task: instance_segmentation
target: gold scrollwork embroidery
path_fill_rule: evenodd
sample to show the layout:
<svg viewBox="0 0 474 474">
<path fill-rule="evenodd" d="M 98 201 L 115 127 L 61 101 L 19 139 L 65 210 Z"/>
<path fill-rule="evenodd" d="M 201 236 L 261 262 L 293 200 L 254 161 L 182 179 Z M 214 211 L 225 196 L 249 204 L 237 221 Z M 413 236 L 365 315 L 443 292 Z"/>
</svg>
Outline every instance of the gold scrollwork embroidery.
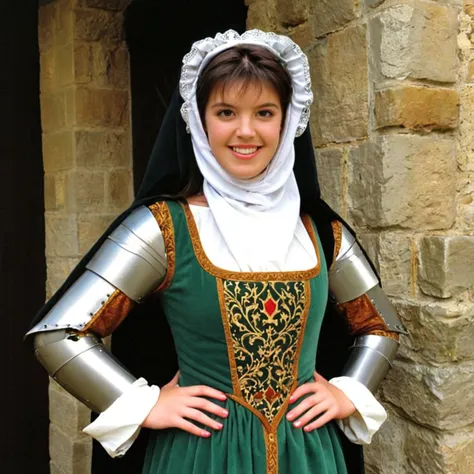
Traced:
<svg viewBox="0 0 474 474">
<path fill-rule="evenodd" d="M 224 281 L 223 286 L 225 310 L 228 321 L 228 330 L 237 372 L 236 376 L 240 395 L 248 404 L 262 415 L 270 425 L 275 421 L 280 411 L 287 401 L 290 392 L 295 383 L 300 334 L 303 324 L 307 298 L 305 282 L 250 282 Z"/>
</svg>

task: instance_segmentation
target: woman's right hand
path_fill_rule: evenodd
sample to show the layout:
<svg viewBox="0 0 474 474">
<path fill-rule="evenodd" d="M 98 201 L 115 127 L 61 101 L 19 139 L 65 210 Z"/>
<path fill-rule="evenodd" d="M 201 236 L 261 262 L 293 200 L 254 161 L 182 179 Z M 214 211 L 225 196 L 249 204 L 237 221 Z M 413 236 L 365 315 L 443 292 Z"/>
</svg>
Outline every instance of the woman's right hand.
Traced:
<svg viewBox="0 0 474 474">
<path fill-rule="evenodd" d="M 153 429 L 177 428 L 201 437 L 209 437 L 211 433 L 197 426 L 189 420 L 194 421 L 213 429 L 218 430 L 222 429 L 223 425 L 215 420 L 206 415 L 203 411 L 210 413 L 223 418 L 228 417 L 228 411 L 202 397 L 214 398 L 223 401 L 227 399 L 226 395 L 222 392 L 207 386 L 202 385 L 186 387 L 179 387 L 178 383 L 179 371 L 169 383 L 162 387 L 157 402 L 143 423 L 142 427 Z"/>
</svg>

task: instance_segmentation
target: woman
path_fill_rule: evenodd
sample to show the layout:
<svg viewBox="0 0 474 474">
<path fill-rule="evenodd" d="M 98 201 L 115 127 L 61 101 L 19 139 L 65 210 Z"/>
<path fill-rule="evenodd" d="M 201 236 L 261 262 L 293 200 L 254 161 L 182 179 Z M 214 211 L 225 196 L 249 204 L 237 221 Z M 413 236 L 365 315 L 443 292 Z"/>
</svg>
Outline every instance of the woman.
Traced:
<svg viewBox="0 0 474 474">
<path fill-rule="evenodd" d="M 353 443 L 368 443 L 386 416 L 373 395 L 396 353 L 402 325 L 378 284 L 378 279 L 352 235 L 333 211 L 320 201 L 309 134 L 295 141 L 306 129 L 312 97 L 307 58 L 289 38 L 253 30 L 240 35 L 232 31 L 198 42 L 184 59 L 180 84 L 182 121 L 177 115 L 176 99 L 170 108 L 136 203 L 103 236 L 40 315 L 31 331 L 37 356 L 57 381 L 101 416 L 84 430 L 99 440 L 112 457 L 125 454 L 143 426 L 152 430 L 143 473 L 348 473 L 352 461 L 343 454 L 336 423 Z M 131 375 L 106 350 L 99 338 L 110 334 L 136 305 L 146 300 L 148 316 L 155 320 L 164 314 L 172 331 L 180 373 L 161 389 Z M 342 375 L 328 381 L 313 369 L 329 291 L 345 316 L 350 332 L 357 340 Z M 337 360 L 345 357 L 341 343 L 347 331 L 330 319 L 319 343 L 318 367 L 331 376 L 331 369 L 341 375 Z M 192 140 L 182 137 L 186 125 Z"/>
</svg>

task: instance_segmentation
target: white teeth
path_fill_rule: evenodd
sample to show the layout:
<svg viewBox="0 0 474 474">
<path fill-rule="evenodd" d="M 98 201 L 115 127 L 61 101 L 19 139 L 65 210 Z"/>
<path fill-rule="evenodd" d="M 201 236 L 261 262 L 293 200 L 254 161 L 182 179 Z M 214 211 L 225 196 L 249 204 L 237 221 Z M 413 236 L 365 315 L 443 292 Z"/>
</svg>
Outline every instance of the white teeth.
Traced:
<svg viewBox="0 0 474 474">
<path fill-rule="evenodd" d="M 258 148 L 259 147 L 247 148 L 242 148 L 232 147 L 232 149 L 236 152 L 240 154 L 251 154 L 256 152 Z"/>
</svg>

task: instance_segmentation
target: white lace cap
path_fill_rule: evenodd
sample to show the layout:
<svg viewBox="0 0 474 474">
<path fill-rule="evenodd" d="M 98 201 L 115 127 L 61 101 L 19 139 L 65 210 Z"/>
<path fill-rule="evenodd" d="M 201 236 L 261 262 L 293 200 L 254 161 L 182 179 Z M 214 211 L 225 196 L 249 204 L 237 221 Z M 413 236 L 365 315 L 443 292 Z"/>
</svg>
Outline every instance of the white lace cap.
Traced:
<svg viewBox="0 0 474 474">
<path fill-rule="evenodd" d="M 299 122 L 295 133 L 296 137 L 302 135 L 306 128 L 310 117 L 310 106 L 313 100 L 308 59 L 299 46 L 288 37 L 255 29 L 247 31 L 240 35 L 233 30 L 229 30 L 224 33 L 219 33 L 213 38 L 209 37 L 194 43 L 189 53 L 184 56 L 180 82 L 180 93 L 184 101 L 180 111 L 189 131 L 189 109 L 196 90 L 197 82 L 200 72 L 211 59 L 219 53 L 236 45 L 249 44 L 259 45 L 273 52 L 283 62 L 291 76 L 293 89 L 291 104 L 292 109 L 300 114 Z"/>
</svg>

